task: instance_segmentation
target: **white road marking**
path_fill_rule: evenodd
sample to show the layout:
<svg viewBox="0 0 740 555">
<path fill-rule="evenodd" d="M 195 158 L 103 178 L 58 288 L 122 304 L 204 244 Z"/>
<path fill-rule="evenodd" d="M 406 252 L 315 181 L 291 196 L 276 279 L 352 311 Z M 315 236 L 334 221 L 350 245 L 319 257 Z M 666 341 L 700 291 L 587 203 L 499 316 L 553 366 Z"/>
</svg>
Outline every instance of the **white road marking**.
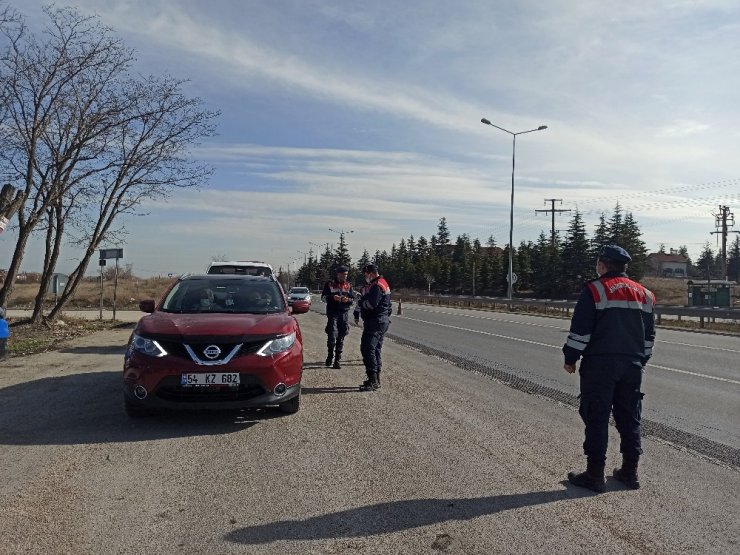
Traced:
<svg viewBox="0 0 740 555">
<path fill-rule="evenodd" d="M 456 316 L 463 316 L 468 318 L 493 321 L 507 323 L 560 330 L 565 333 L 569 332 L 567 327 L 520 321 L 469 314 L 450 312 L 442 310 L 419 309 L 415 307 L 410 310 L 424 312 L 435 313 Z M 681 346 L 733 353 L 740 353 L 740 350 L 728 348 L 694 344 L 672 341 L 656 339 L 656 343 Z M 537 315 L 528 315 L 532 317 Z"/>
<path fill-rule="evenodd" d="M 719 377 L 706 375 L 704 374 L 683 370 L 657 365 L 651 363 L 648 365 L 652 368 L 657 368 L 670 371 L 699 377 L 706 378 L 729 383 L 740 385 L 740 381 Z"/>
<path fill-rule="evenodd" d="M 399 316 L 399 318 L 441 327 L 472 333 L 501 338 L 519 342 L 541 346 L 560 350 L 563 345 L 554 345 L 515 337 L 456 326 L 412 318 L 405 316 Z M 656 368 L 668 371 L 729 383 L 740 385 L 740 381 L 684 370 L 652 364 L 647 364 L 651 368 Z"/>
</svg>

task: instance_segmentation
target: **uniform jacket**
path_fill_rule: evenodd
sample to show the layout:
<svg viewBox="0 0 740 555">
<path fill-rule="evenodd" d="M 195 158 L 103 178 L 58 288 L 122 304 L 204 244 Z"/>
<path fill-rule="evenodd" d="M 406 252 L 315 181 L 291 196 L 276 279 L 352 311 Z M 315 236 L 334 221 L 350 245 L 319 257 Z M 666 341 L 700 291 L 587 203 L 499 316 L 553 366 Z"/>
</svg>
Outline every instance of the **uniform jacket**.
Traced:
<svg viewBox="0 0 740 555">
<path fill-rule="evenodd" d="M 337 279 L 332 281 L 327 281 L 322 291 L 321 296 L 322 301 L 326 303 L 326 307 L 327 314 L 335 314 L 348 312 L 352 306 L 355 298 L 355 294 L 348 280 L 340 283 Z M 334 295 L 339 295 L 342 297 L 349 298 L 351 302 L 340 302 L 333 299 Z"/>
<path fill-rule="evenodd" d="M 571 323 L 570 331 L 563 349 L 566 364 L 574 364 L 580 357 L 599 356 L 618 356 L 627 357 L 645 364 L 651 358 L 655 334 L 655 297 L 651 291 L 619 272 L 609 272 L 596 279 L 588 282 L 582 291 L 575 308 Z"/>
<path fill-rule="evenodd" d="M 372 319 L 388 319 L 392 313 L 391 296 L 391 291 L 388 283 L 381 275 L 369 282 L 365 287 L 355 309 L 354 314 L 356 319 L 360 314 L 365 321 Z"/>
<path fill-rule="evenodd" d="M 6 339 L 10 337 L 10 333 L 9 328 L 7 321 L 3 318 L 0 318 L 0 339 Z"/>
</svg>

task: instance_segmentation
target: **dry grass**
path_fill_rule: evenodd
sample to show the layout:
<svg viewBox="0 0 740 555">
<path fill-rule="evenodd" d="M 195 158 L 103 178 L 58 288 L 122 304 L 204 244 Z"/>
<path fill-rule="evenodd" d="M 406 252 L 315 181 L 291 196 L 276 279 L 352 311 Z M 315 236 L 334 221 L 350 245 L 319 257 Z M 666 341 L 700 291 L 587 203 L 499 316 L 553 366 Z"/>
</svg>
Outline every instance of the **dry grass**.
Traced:
<svg viewBox="0 0 740 555">
<path fill-rule="evenodd" d="M 10 356 L 21 356 L 55 350 L 72 338 L 93 333 L 99 330 L 133 326 L 110 320 L 88 320 L 63 316 L 53 323 L 45 322 L 38 324 L 31 324 L 25 319 L 9 319 L 11 335 L 8 345 Z M 150 298 L 159 299 L 174 279 L 168 278 L 119 280 L 116 290 L 116 308 L 120 310 L 138 310 L 138 301 Z M 98 308 L 100 304 L 100 287 L 98 282 L 85 281 L 78 289 L 74 297 L 64 308 L 71 310 L 75 309 Z M 16 284 L 9 307 L 18 309 L 32 308 L 39 284 Z M 103 303 L 106 310 L 113 307 L 113 283 L 105 282 L 103 290 Z M 47 308 L 52 306 L 53 296 L 47 296 Z"/>
<path fill-rule="evenodd" d="M 652 277 L 647 277 L 640 281 L 646 287 L 652 291 L 656 296 L 658 304 L 667 305 L 686 306 L 688 301 L 688 289 L 687 280 L 683 279 L 679 279 Z"/>
<path fill-rule="evenodd" d="M 174 280 L 173 278 L 156 278 L 142 279 L 135 278 L 127 280 L 119 280 L 115 289 L 116 301 L 116 308 L 124 310 L 129 309 L 138 310 L 138 301 L 145 299 L 159 299 L 167 288 Z M 99 282 L 86 280 L 80 285 L 72 298 L 65 308 L 70 309 L 99 308 L 101 295 Z M 20 284 L 16 283 L 9 307 L 21 309 L 32 307 L 39 288 L 38 284 Z M 110 309 L 113 305 L 114 285 L 112 281 L 103 283 L 103 305 L 105 309 Z M 47 295 L 46 306 L 52 306 L 54 300 L 53 295 Z"/>
<path fill-rule="evenodd" d="M 9 320 L 11 335 L 8 345 L 8 350 L 11 356 L 22 356 L 55 350 L 59 348 L 67 341 L 72 338 L 90 334 L 97 331 L 125 327 L 133 327 L 133 323 L 122 323 L 118 321 L 104 320 L 91 320 L 68 317 L 63 317 L 52 323 L 31 324 L 26 320 Z"/>
</svg>

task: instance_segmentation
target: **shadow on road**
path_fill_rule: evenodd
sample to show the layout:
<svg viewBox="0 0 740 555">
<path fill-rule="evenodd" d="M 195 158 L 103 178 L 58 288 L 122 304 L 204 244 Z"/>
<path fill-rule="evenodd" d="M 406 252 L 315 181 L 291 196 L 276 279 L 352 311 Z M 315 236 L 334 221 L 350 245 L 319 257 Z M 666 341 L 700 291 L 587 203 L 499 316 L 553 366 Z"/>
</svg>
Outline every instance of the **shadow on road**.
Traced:
<svg viewBox="0 0 740 555">
<path fill-rule="evenodd" d="M 262 420 L 279 416 L 278 410 L 229 411 L 163 412 L 152 417 L 130 420 L 124 413 L 120 372 L 94 372 L 41 379 L 5 388 L 0 391 L 0 445 L 71 445 L 76 444 L 133 442 L 182 437 L 221 435 L 240 431 L 250 427 Z"/>
<path fill-rule="evenodd" d="M 126 351 L 126 345 L 117 344 L 113 345 L 106 345 L 84 346 L 64 348 L 60 349 L 59 352 L 73 354 L 101 354 L 118 355 L 123 356 Z"/>
<path fill-rule="evenodd" d="M 301 393 L 307 395 L 317 394 L 332 393 L 346 393 L 353 392 L 360 393 L 358 386 L 353 387 L 349 386 L 325 387 L 307 387 L 303 386 L 301 389 Z"/>
<path fill-rule="evenodd" d="M 247 527 L 235 530 L 224 537 L 227 541 L 249 545 L 270 543 L 281 540 L 308 540 L 365 537 L 391 533 L 449 521 L 466 520 L 528 506 L 538 505 L 582 497 L 591 495 L 585 490 L 574 489 L 543 491 L 519 494 L 501 495 L 477 498 L 445 499 L 418 499 L 395 501 L 366 506 L 300 520 L 289 520 Z"/>
<path fill-rule="evenodd" d="M 323 369 L 325 368 L 330 370 L 334 369 L 330 366 L 326 366 L 324 360 L 314 362 L 304 362 L 303 368 L 304 370 L 311 369 Z M 362 366 L 362 359 L 348 359 L 346 360 L 342 360 L 341 363 L 342 367 L 349 366 L 355 366 L 357 365 Z"/>
</svg>

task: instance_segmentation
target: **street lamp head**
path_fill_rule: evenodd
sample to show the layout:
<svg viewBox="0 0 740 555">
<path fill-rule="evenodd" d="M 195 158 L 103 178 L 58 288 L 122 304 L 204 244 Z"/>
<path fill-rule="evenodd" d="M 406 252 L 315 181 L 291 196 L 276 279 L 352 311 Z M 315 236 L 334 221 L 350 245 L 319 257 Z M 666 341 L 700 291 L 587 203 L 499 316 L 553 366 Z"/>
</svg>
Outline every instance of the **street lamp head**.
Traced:
<svg viewBox="0 0 740 555">
<path fill-rule="evenodd" d="M 488 125 L 491 125 L 491 123 L 488 119 L 484 118 L 482 118 L 481 121 L 481 123 Z"/>
<path fill-rule="evenodd" d="M 548 126 L 544 125 L 540 126 L 539 126 L 537 130 L 544 130 L 548 128 Z"/>
</svg>

